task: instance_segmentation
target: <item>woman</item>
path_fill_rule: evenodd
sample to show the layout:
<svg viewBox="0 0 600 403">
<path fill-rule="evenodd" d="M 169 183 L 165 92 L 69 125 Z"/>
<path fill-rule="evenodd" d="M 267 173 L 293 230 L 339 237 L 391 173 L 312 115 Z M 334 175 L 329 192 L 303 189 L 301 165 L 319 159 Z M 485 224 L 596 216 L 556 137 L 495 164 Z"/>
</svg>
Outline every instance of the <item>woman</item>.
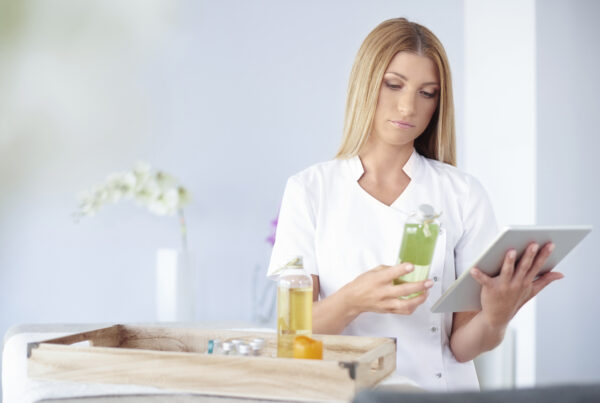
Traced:
<svg viewBox="0 0 600 403">
<path fill-rule="evenodd" d="M 401 18 L 384 21 L 370 33 L 360 48 L 351 73 L 342 146 L 334 160 L 315 165 L 289 178 L 284 193 L 269 274 L 297 255 L 303 256 L 306 270 L 314 277 L 313 333 L 389 336 L 397 338 L 397 373 L 413 380 L 426 389 L 447 390 L 479 388 L 472 358 L 500 344 L 508 323 L 522 305 L 551 282 L 563 276 L 552 271 L 533 281 L 552 249 L 554 245 L 530 245 L 524 257 L 516 263 L 514 249 L 507 253 L 499 276 L 491 278 L 474 268 L 470 273 L 482 286 L 482 311 L 450 314 L 433 314 L 430 307 L 497 234 L 497 226 L 489 199 L 477 180 L 455 168 L 454 112 L 449 64 L 441 43 L 427 28 Z M 423 202 L 442 212 L 441 225 L 428 281 L 393 285 L 393 279 L 412 270 L 410 262 L 396 265 L 404 222 Z M 418 291 L 425 291 L 413 299 L 399 299 Z"/>
</svg>

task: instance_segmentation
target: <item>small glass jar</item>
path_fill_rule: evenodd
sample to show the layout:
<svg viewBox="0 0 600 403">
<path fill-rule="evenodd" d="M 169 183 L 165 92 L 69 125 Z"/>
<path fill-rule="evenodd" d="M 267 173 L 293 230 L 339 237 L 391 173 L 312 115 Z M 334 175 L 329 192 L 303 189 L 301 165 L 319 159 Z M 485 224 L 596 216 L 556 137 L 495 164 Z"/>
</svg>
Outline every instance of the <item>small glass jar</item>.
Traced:
<svg viewBox="0 0 600 403">
<path fill-rule="evenodd" d="M 251 353 L 251 348 L 249 344 L 242 342 L 243 343 L 239 343 L 236 348 L 237 354 L 241 356 L 249 356 Z"/>
<path fill-rule="evenodd" d="M 235 348 L 232 342 L 223 342 L 221 345 L 222 354 L 225 355 L 235 355 Z"/>
<path fill-rule="evenodd" d="M 262 354 L 262 350 L 264 346 L 264 340 L 260 339 L 255 339 L 249 343 L 251 350 L 251 354 L 254 356 L 258 356 Z"/>
<path fill-rule="evenodd" d="M 208 341 L 207 354 L 221 354 L 222 352 L 222 344 L 221 340 L 215 339 L 211 339 Z"/>
</svg>

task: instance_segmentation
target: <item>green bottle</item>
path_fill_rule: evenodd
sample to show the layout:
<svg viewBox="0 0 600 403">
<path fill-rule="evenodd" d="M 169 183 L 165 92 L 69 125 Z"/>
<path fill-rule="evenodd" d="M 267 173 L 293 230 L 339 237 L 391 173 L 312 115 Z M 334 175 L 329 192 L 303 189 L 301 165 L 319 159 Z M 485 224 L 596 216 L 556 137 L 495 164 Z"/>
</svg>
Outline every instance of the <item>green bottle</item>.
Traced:
<svg viewBox="0 0 600 403">
<path fill-rule="evenodd" d="M 422 281 L 428 278 L 432 259 L 440 227 L 438 219 L 440 215 L 435 213 L 433 207 L 426 204 L 422 204 L 417 211 L 409 217 L 404 227 L 404 231 L 399 256 L 398 263 L 409 262 L 415 266 L 413 271 L 394 280 L 394 284 L 397 285 L 408 282 L 415 282 Z M 400 298 L 405 299 L 409 299 L 421 294 L 423 292 L 417 292 Z"/>
</svg>

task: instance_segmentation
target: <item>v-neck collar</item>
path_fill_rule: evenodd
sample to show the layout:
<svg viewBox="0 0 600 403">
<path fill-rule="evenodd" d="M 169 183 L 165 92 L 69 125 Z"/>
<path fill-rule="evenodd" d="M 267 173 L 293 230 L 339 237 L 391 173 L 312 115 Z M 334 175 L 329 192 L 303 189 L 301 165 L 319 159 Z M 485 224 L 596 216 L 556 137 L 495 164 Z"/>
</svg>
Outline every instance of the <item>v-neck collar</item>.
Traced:
<svg viewBox="0 0 600 403">
<path fill-rule="evenodd" d="M 413 147 L 413 152 L 403 167 L 403 171 L 411 178 L 411 182 L 418 174 L 420 168 L 422 164 L 422 157 Z M 360 158 L 358 155 L 356 155 L 348 159 L 350 166 L 352 178 L 357 181 L 361 178 L 364 173 L 364 167 Z"/>
<path fill-rule="evenodd" d="M 360 157 L 357 155 L 348 159 L 350 166 L 350 172 L 352 180 L 362 193 L 381 205 L 389 208 L 393 208 L 397 210 L 403 211 L 402 203 L 409 195 L 409 194 L 416 185 L 415 181 L 419 175 L 420 170 L 422 166 L 422 157 L 413 147 L 413 152 L 403 167 L 403 171 L 412 179 L 404 190 L 392 204 L 388 205 L 377 199 L 360 186 L 358 180 L 361 178 L 365 171 Z"/>
</svg>

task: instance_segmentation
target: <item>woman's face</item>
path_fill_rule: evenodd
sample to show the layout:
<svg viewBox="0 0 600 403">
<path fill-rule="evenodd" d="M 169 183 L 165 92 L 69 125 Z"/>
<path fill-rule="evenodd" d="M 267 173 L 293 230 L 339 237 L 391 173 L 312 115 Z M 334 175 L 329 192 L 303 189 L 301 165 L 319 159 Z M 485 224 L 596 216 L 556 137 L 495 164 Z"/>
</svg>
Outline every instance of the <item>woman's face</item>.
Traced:
<svg viewBox="0 0 600 403">
<path fill-rule="evenodd" d="M 391 61 L 385 73 L 381 86 L 372 129 L 371 138 L 395 146 L 412 145 L 415 139 L 425 131 L 438 104 L 440 87 L 437 66 L 430 58 L 405 51 L 398 53 Z"/>
</svg>

